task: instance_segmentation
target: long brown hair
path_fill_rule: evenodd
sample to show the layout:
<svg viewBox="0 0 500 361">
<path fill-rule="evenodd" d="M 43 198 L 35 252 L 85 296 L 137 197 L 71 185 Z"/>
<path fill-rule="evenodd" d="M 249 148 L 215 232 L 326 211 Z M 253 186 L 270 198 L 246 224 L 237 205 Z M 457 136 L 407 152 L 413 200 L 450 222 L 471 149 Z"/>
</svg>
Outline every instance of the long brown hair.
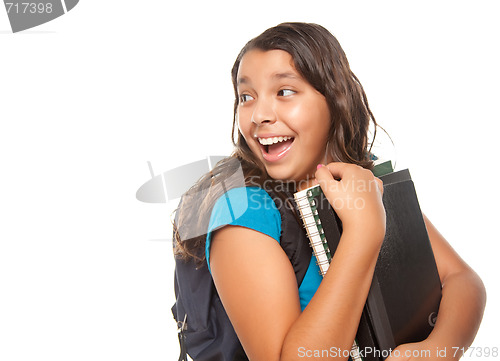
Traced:
<svg viewBox="0 0 500 361">
<path fill-rule="evenodd" d="M 231 176 L 240 166 L 243 171 L 246 185 L 271 185 L 272 181 L 267 174 L 263 165 L 252 152 L 238 129 L 237 122 L 237 108 L 239 104 L 239 95 L 237 89 L 237 75 L 240 63 L 244 55 L 250 50 L 257 49 L 265 51 L 272 50 L 282 50 L 289 53 L 299 74 L 326 98 L 331 116 L 331 124 L 328 136 L 327 151 L 335 161 L 357 164 L 369 170 L 374 166 L 370 156 L 368 137 L 368 129 L 371 121 L 376 131 L 377 124 L 371 111 L 364 91 L 359 81 L 350 68 L 347 58 L 338 41 L 330 32 L 320 25 L 307 23 L 283 23 L 267 30 L 247 43 L 240 52 L 234 64 L 231 72 L 235 95 L 232 138 L 235 149 L 232 155 L 218 164 L 213 171 L 201 178 L 184 196 L 176 213 L 176 218 L 174 223 L 175 251 L 176 256 L 188 259 L 193 258 L 199 261 L 205 260 L 204 247 L 209 218 L 215 200 L 223 194 L 223 190 L 237 185 L 226 184 L 222 187 L 224 179 Z M 184 229 L 192 228 L 204 231 L 201 235 L 182 237 Z M 286 199 L 287 195 L 282 192 L 274 192 L 279 194 L 281 198 Z"/>
</svg>

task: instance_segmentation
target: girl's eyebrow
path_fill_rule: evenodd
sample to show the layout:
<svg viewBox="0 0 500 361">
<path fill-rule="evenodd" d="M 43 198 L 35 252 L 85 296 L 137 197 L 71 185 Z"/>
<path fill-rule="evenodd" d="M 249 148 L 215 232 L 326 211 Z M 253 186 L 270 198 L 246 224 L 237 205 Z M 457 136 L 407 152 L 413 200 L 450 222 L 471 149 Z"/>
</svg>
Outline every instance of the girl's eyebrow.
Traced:
<svg viewBox="0 0 500 361">
<path fill-rule="evenodd" d="M 237 79 L 237 84 L 238 86 L 242 84 L 246 84 L 249 83 L 249 79 L 246 77 L 244 76 Z"/>
<path fill-rule="evenodd" d="M 273 78 L 277 80 L 286 79 L 293 79 L 297 80 L 300 79 L 298 75 L 292 72 L 284 72 L 282 73 L 276 73 L 272 75 L 272 79 Z"/>
<path fill-rule="evenodd" d="M 275 80 L 287 79 L 300 80 L 300 77 L 296 74 L 292 72 L 284 72 L 282 73 L 274 73 L 271 77 Z M 245 77 L 247 76 L 243 76 L 239 78 L 238 77 L 237 84 L 238 86 L 242 84 L 246 84 L 250 83 L 249 78 Z"/>
</svg>

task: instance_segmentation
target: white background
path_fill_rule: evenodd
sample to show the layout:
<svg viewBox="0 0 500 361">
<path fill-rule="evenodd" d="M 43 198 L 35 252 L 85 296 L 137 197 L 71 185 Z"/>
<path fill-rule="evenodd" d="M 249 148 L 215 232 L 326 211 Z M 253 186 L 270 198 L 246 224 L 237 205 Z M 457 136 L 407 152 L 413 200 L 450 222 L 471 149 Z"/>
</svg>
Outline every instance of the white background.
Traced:
<svg viewBox="0 0 500 361">
<path fill-rule="evenodd" d="M 267 28 L 284 21 L 319 22 L 335 34 L 345 49 L 353 70 L 363 84 L 377 121 L 386 128 L 396 143 L 398 168 L 410 167 L 422 209 L 466 261 L 480 274 L 488 290 L 488 306 L 474 346 L 500 347 L 496 335 L 499 319 L 498 262 L 499 220 L 498 163 L 500 58 L 498 50 L 499 27 L 497 1 L 369 1 L 205 2 L 131 1 L 121 0 L 95 1 L 83 0 L 63 17 L 23 33 L 11 34 L 6 12 L 0 9 L 0 211 L 0 360 L 177 360 L 178 350 L 175 326 L 170 310 L 173 300 L 173 262 L 170 238 L 169 214 L 173 204 L 144 204 L 135 199 L 135 191 L 151 177 L 146 161 L 151 161 L 156 174 L 210 155 L 229 154 L 233 96 L 229 73 L 234 59 L 244 43 Z"/>
</svg>

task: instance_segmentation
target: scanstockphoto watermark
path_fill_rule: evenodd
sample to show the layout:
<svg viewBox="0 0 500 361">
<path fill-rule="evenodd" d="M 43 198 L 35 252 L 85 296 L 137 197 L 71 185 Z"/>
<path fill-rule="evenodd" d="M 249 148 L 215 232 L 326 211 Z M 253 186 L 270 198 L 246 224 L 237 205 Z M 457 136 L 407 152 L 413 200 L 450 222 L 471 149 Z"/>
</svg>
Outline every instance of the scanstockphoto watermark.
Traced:
<svg viewBox="0 0 500 361">
<path fill-rule="evenodd" d="M 411 357 L 425 359 L 423 358 L 433 359 L 446 358 L 450 356 L 454 358 L 458 357 L 485 358 L 498 358 L 499 354 L 499 347 L 495 346 L 491 347 L 471 347 L 467 348 L 461 347 L 437 347 L 434 349 L 397 349 L 382 350 L 370 347 L 360 348 L 355 351 L 348 349 L 343 349 L 333 346 L 327 349 L 309 349 L 305 347 L 299 347 L 297 355 L 301 358 L 308 359 L 322 359 L 326 357 L 353 357 L 358 354 L 362 359 L 367 357 L 374 358 L 380 358 L 385 359 L 390 356 L 395 357 L 402 357 L 409 358 Z"/>
<path fill-rule="evenodd" d="M 427 357 L 431 357 L 432 352 L 429 350 L 406 350 L 402 352 L 397 349 L 382 350 L 370 347 L 360 348 L 358 350 L 354 351 L 350 349 L 343 349 L 333 346 L 327 349 L 308 349 L 305 347 L 298 347 L 298 354 L 299 358 L 320 359 L 327 357 L 343 357 L 345 358 L 359 356 L 363 359 L 367 357 L 385 359 L 390 356 L 399 357 L 403 356 L 408 357 L 418 357 L 422 358 Z"/>
</svg>

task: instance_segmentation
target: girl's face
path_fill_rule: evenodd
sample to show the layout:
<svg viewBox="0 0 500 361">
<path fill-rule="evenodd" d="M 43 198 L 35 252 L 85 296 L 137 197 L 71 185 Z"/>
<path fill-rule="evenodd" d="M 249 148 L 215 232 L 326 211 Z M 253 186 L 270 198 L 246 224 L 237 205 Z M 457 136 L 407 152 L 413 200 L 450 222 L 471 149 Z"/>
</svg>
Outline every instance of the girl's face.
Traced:
<svg viewBox="0 0 500 361">
<path fill-rule="evenodd" d="M 325 158 L 327 138 L 330 127 L 330 114 L 325 97 L 309 84 L 295 69 L 291 55 L 283 50 L 262 51 L 258 50 L 250 50 L 243 57 L 240 63 L 237 77 L 239 101 L 237 112 L 238 127 L 253 153 L 262 161 L 268 173 L 273 179 L 290 180 L 299 182 L 313 177 L 318 164 L 332 161 Z"/>
</svg>

